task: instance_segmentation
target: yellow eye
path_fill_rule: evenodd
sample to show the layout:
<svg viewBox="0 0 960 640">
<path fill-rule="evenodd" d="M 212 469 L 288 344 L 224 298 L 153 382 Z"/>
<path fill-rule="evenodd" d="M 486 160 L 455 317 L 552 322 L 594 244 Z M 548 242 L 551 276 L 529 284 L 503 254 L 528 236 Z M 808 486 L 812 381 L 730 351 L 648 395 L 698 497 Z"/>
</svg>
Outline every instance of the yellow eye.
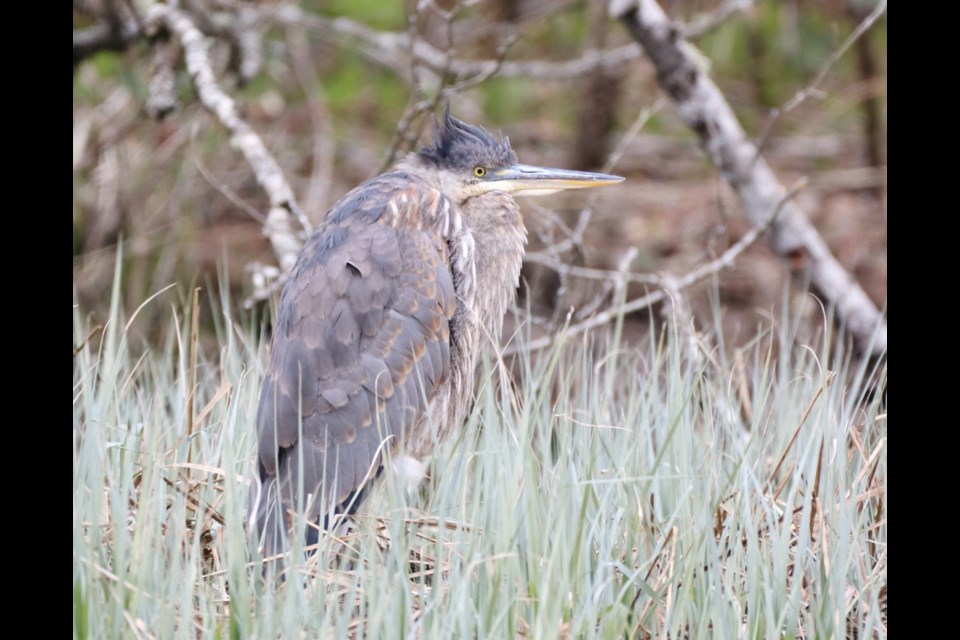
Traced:
<svg viewBox="0 0 960 640">
<path fill-rule="evenodd" d="M 476 177 L 483 177 L 486 175 L 487 171 L 484 167 L 479 166 L 475 168 L 474 168 L 473 172 Z"/>
</svg>

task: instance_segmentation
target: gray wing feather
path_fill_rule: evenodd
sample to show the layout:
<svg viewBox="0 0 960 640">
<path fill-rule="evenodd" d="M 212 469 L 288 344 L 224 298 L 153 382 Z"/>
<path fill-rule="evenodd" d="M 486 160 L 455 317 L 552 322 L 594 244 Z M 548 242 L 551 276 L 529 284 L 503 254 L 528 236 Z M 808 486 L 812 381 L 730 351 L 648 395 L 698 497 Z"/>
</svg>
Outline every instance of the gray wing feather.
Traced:
<svg viewBox="0 0 960 640">
<path fill-rule="evenodd" d="M 435 232 L 391 224 L 389 219 L 374 216 L 373 209 L 387 210 L 392 188 L 370 182 L 377 188 L 358 203 L 346 196 L 307 243 L 284 289 L 256 420 L 259 450 L 259 482 L 251 497 L 251 522 L 269 554 L 281 551 L 286 522 L 279 514 L 307 507 L 296 499 L 302 476 L 303 494 L 315 497 L 307 516 L 314 519 L 358 489 L 377 468 L 382 442 L 411 428 L 449 372 L 449 322 L 456 304 L 446 244 Z M 358 206 L 359 215 L 345 215 L 339 208 Z M 404 199 L 415 204 L 418 198 Z"/>
</svg>

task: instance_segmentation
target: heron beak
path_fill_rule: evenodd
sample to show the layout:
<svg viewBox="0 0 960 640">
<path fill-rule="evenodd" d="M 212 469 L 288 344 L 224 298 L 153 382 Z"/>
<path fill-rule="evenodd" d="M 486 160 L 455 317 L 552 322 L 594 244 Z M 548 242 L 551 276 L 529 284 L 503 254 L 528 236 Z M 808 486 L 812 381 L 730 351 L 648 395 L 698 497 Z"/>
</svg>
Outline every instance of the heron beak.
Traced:
<svg viewBox="0 0 960 640">
<path fill-rule="evenodd" d="M 606 174 L 516 164 L 502 169 L 491 171 L 487 181 L 498 190 L 519 195 L 544 195 L 567 189 L 582 189 L 610 185 L 624 181 L 623 177 Z"/>
</svg>

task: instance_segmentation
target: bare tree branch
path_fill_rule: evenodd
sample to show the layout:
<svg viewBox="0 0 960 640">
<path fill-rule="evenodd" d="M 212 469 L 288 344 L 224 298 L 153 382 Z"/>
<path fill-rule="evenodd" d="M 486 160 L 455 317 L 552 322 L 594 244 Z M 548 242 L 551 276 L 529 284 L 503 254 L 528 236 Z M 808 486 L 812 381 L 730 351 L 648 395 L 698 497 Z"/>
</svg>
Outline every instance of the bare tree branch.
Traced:
<svg viewBox="0 0 960 640">
<path fill-rule="evenodd" d="M 631 283 L 650 284 L 654 285 L 659 284 L 659 277 L 651 274 L 629 273 L 623 273 L 613 270 L 582 267 L 568 264 L 558 259 L 550 252 L 528 252 L 524 257 L 525 262 L 542 265 L 562 275 L 602 281 L 609 281 L 615 278 L 621 278 L 626 282 Z"/>
<path fill-rule="evenodd" d="M 408 25 L 406 51 L 409 64 L 408 73 L 411 80 L 412 89 L 403 113 L 395 128 L 391 141 L 376 172 L 378 174 L 387 170 L 396 160 L 404 143 L 409 148 L 417 142 L 423 123 L 420 117 L 435 110 L 443 95 L 442 89 L 430 93 L 425 85 L 424 76 L 420 68 L 420 62 L 413 51 L 422 41 L 419 33 L 421 17 L 420 12 L 424 7 L 423 3 L 417 2 L 408 11 L 407 19 Z M 438 7 L 433 7 L 444 21 L 444 30 L 446 37 L 446 48 L 443 67 L 440 71 L 434 70 L 440 84 L 449 76 L 449 67 L 455 53 L 453 40 L 452 21 L 462 6 L 459 1 L 451 11 L 444 11 Z M 415 131 L 410 131 L 416 121 L 418 125 Z"/>
<path fill-rule="evenodd" d="M 671 22 L 654 0 L 612 0 L 611 9 L 645 50 L 655 67 L 661 87 L 676 101 L 680 115 L 697 134 L 705 151 L 737 193 L 746 216 L 756 225 L 761 224 L 765 216 L 783 196 L 784 190 L 768 165 L 750 142 L 720 90 L 696 64 L 698 53 L 683 39 L 678 26 Z M 773 226 L 769 245 L 784 259 L 809 269 L 810 281 L 815 291 L 836 308 L 838 318 L 854 338 L 859 348 L 874 355 L 885 354 L 887 346 L 887 328 L 883 316 L 861 288 L 836 260 L 816 230 L 796 203 L 787 203 L 783 214 Z"/>
<path fill-rule="evenodd" d="M 320 76 L 314 64 L 306 31 L 301 28 L 289 28 L 288 33 L 290 60 L 294 75 L 301 87 L 310 115 L 313 143 L 312 160 L 309 180 L 302 194 L 302 199 L 306 213 L 317 221 L 324 214 L 332 200 L 331 193 L 336 142 L 331 121 L 331 116 L 325 102 L 323 88 L 320 81 Z"/>
<path fill-rule="evenodd" d="M 784 209 L 789 206 L 795 195 L 806 186 L 806 179 L 800 179 L 790 190 L 786 192 L 770 213 L 766 215 L 759 225 L 753 227 L 719 257 L 697 268 L 678 278 L 668 275 L 665 283 L 663 277 L 649 274 L 645 278 L 655 279 L 660 289 L 630 301 L 605 310 L 589 319 L 567 327 L 561 334 L 544 336 L 522 346 L 522 350 L 531 352 L 549 347 L 561 337 L 566 338 L 606 325 L 620 317 L 649 307 L 667 298 L 669 292 L 677 293 L 732 266 L 735 260 L 764 233 L 768 231 L 775 225 Z M 609 271 L 610 278 L 624 282 L 632 275 L 619 271 Z M 509 347 L 503 351 L 503 356 L 521 351 L 519 347 Z"/>
<path fill-rule="evenodd" d="M 262 12 L 245 3 L 234 4 L 219 2 L 213 3 L 197 0 L 182 0 L 180 9 L 202 33 L 224 39 L 231 44 L 231 69 L 235 71 L 241 84 L 246 83 L 256 75 L 262 66 Z M 150 10 L 148 3 L 131 0 L 112 0 L 107 3 L 100 17 L 104 21 L 96 26 L 73 31 L 74 68 L 87 57 L 104 50 L 123 51 L 148 35 L 141 14 Z"/>
<path fill-rule="evenodd" d="M 154 4 L 149 7 L 148 23 L 161 25 L 178 39 L 183 49 L 186 66 L 202 105 L 216 116 L 231 135 L 231 144 L 242 153 L 253 170 L 257 180 L 267 193 L 270 203 L 265 229 L 278 260 L 282 275 L 288 274 L 295 263 L 303 242 L 294 230 L 294 217 L 307 233 L 310 229 L 309 223 L 297 204 L 293 192 L 276 161 L 266 148 L 258 135 L 240 115 L 235 102 L 217 84 L 209 59 L 205 37 L 185 13 L 168 5 Z"/>
<path fill-rule="evenodd" d="M 640 58 L 642 52 L 636 45 L 630 44 L 607 50 L 587 50 L 580 57 L 560 62 L 542 60 L 506 61 L 499 65 L 498 77 L 507 78 L 535 78 L 541 81 L 566 81 L 602 68 L 614 68 Z M 473 76 L 491 73 L 497 66 L 497 60 L 479 60 L 475 61 L 455 60 L 451 65 L 451 71 L 459 76 Z M 427 45 L 416 48 L 416 55 L 427 65 L 434 69 L 437 51 Z"/>
<path fill-rule="evenodd" d="M 644 127 L 653 115 L 659 112 L 665 103 L 661 97 L 651 107 L 643 107 L 628 131 L 624 135 L 610 154 L 600 171 L 606 173 L 610 173 L 621 159 L 628 145 Z M 573 231 L 566 240 L 550 246 L 548 250 L 551 255 L 555 256 L 565 251 L 582 246 L 584 233 L 593 213 L 593 206 L 598 197 L 598 193 L 594 192 L 588 196 L 587 205 L 580 211 L 577 224 Z"/>
<path fill-rule="evenodd" d="M 262 47 L 262 34 L 259 23 L 259 14 L 253 7 L 245 5 L 238 8 L 236 12 L 236 19 L 232 21 L 229 30 L 230 37 L 235 53 L 236 62 L 235 66 L 240 83 L 245 84 L 255 77 L 259 72 L 263 64 Z"/>
<path fill-rule="evenodd" d="M 628 270 L 631 259 L 616 272 L 592 269 L 570 265 L 559 257 L 569 251 L 583 255 L 583 235 L 591 219 L 598 194 L 594 192 L 588 196 L 586 206 L 580 211 L 576 225 L 572 230 L 553 212 L 538 206 L 535 201 L 529 203 L 546 218 L 550 232 L 545 234 L 541 229 L 533 229 L 544 241 L 545 249 L 540 252 L 526 252 L 525 262 L 541 264 L 555 271 L 560 278 L 555 295 L 558 300 L 563 298 L 567 289 L 569 276 L 579 276 L 603 281 L 603 289 L 595 294 L 592 300 L 578 309 L 572 318 L 578 321 L 591 315 L 606 300 L 617 283 L 640 282 L 654 285 L 656 278 L 640 274 L 630 274 Z M 602 165 L 601 172 L 611 173 L 621 158 L 627 146 L 631 143 L 653 115 L 660 111 L 666 100 L 660 97 L 652 106 L 642 108 L 630 128 L 619 140 Z M 559 229 L 567 237 L 559 242 L 553 240 L 552 228 Z M 610 277 L 618 274 L 627 280 Z M 632 255 L 633 247 L 627 254 Z"/>
<path fill-rule="evenodd" d="M 308 12 L 290 4 L 258 10 L 254 16 L 254 10 L 246 5 L 221 2 L 217 4 L 238 8 L 238 21 L 225 29 L 245 54 L 238 69 L 242 80 L 251 78 L 261 64 L 259 42 L 249 37 L 260 32 L 251 27 L 262 19 L 290 27 L 301 27 L 349 42 L 359 42 L 361 53 L 379 65 L 392 69 L 402 77 L 407 77 L 413 59 L 436 73 L 448 72 L 459 78 L 475 77 L 484 78 L 494 74 L 505 78 L 528 77 L 548 81 L 565 81 L 602 69 L 615 69 L 641 57 L 643 51 L 633 43 L 605 50 L 588 49 L 580 57 L 564 61 L 540 60 L 505 61 L 501 59 L 471 60 L 453 59 L 447 67 L 446 53 L 418 38 L 411 47 L 409 33 L 395 32 L 380 32 L 348 18 L 328 18 Z M 101 25 L 74 32 L 74 65 L 100 49 L 122 50 L 134 43 L 142 34 L 134 21 L 125 23 L 122 33 L 113 33 L 108 25 Z M 693 21 L 685 33 L 691 38 L 699 37 L 713 29 L 753 0 L 728 0 L 715 11 Z M 204 33 L 220 33 L 223 29 L 214 23 L 198 25 Z"/>
<path fill-rule="evenodd" d="M 194 158 L 194 164 L 206 182 L 218 191 L 229 201 L 253 219 L 261 224 L 266 224 L 266 218 L 263 214 L 250 204 L 245 201 L 224 183 L 214 178 L 204 165 L 198 158 Z"/>
<path fill-rule="evenodd" d="M 174 68 L 179 52 L 179 47 L 175 41 L 165 39 L 165 41 L 156 43 L 154 47 L 152 65 L 152 73 L 148 89 L 148 96 L 145 107 L 147 114 L 154 118 L 160 119 L 177 109 L 178 103 L 176 88 L 176 79 Z"/>
<path fill-rule="evenodd" d="M 715 9 L 708 13 L 697 16 L 684 28 L 684 37 L 690 40 L 694 40 L 712 31 L 721 25 L 735 13 L 746 11 L 753 7 L 753 0 L 725 0 Z"/>
<path fill-rule="evenodd" d="M 672 321 L 677 334 L 677 338 L 687 362 L 696 369 L 704 361 L 699 346 L 699 340 L 692 312 L 686 298 L 683 294 L 675 277 L 671 274 L 664 274 L 661 278 L 661 285 L 671 304 L 663 308 L 663 316 L 668 320 Z"/>
<path fill-rule="evenodd" d="M 407 77 L 411 63 L 411 56 L 419 63 L 437 73 L 447 71 L 458 78 L 483 77 L 493 73 L 503 78 L 520 77 L 535 78 L 542 81 L 565 81 L 602 68 L 615 67 L 639 58 L 642 52 L 634 43 L 603 51 L 587 50 L 581 57 L 561 62 L 537 60 L 522 61 L 470 60 L 452 59 L 447 66 L 447 54 L 421 39 L 411 44 L 410 33 L 380 32 L 347 18 L 327 18 L 306 12 L 294 5 L 283 5 L 275 9 L 264 10 L 262 18 L 286 25 L 297 25 L 343 41 L 361 43 L 360 52 L 376 63 L 394 70 L 402 77 Z"/>
<path fill-rule="evenodd" d="M 289 3 L 278 7 L 263 10 L 262 17 L 284 25 L 298 25 L 344 41 L 361 43 L 360 52 L 378 64 L 393 69 L 402 77 L 406 77 L 414 61 L 423 65 L 436 73 L 450 73 L 459 78 L 473 77 L 484 78 L 494 74 L 503 78 L 535 78 L 541 81 L 565 81 L 603 69 L 614 69 L 642 56 L 642 51 L 635 43 L 606 50 L 587 49 L 580 57 L 565 61 L 536 60 L 506 61 L 499 59 L 478 60 L 448 59 L 447 53 L 436 48 L 420 38 L 412 38 L 410 32 L 379 32 L 349 18 L 328 18 L 307 12 Z M 735 13 L 752 6 L 752 0 L 726 0 L 717 10 L 694 20 L 688 29 L 688 38 L 696 38 L 709 32 Z"/>
<path fill-rule="evenodd" d="M 678 281 L 678 286 L 682 289 L 713 275 L 726 268 L 731 268 L 736 258 L 762 235 L 776 226 L 782 211 L 791 206 L 792 201 L 799 192 L 806 187 L 807 180 L 803 178 L 795 183 L 780 200 L 773 211 L 757 225 L 753 227 L 746 233 L 733 245 L 720 256 L 714 260 L 693 270 Z"/>
<path fill-rule="evenodd" d="M 74 68 L 86 58 L 104 50 L 117 51 L 124 51 L 141 37 L 141 31 L 133 20 L 122 22 L 119 29 L 107 24 L 99 24 L 73 32 L 73 64 Z"/>
<path fill-rule="evenodd" d="M 382 173 L 396 160 L 401 142 L 415 143 L 420 134 L 415 135 L 409 131 L 411 123 L 423 114 L 432 113 L 443 100 L 462 92 L 487 80 L 498 73 L 499 67 L 510 48 L 518 38 L 515 33 L 502 40 L 498 48 L 498 57 L 495 66 L 484 72 L 465 79 L 453 85 L 444 87 L 432 95 L 417 102 L 411 100 L 396 128 L 394 136 L 377 173 Z M 454 50 L 451 46 L 448 50 L 448 57 L 452 64 L 452 57 Z M 439 77 L 444 78 L 449 73 L 441 73 Z"/>
</svg>

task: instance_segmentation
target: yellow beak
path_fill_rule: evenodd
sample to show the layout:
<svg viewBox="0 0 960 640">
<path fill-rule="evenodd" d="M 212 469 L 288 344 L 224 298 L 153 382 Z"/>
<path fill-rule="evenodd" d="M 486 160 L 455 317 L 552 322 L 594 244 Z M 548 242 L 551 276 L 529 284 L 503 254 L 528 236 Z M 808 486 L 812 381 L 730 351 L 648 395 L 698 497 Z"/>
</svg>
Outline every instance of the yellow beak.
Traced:
<svg viewBox="0 0 960 640">
<path fill-rule="evenodd" d="M 591 188 L 614 184 L 624 181 L 623 177 L 606 174 L 516 164 L 502 169 L 491 171 L 485 181 L 498 190 L 509 193 L 516 193 L 524 195 L 544 195 L 562 190 Z"/>
</svg>

